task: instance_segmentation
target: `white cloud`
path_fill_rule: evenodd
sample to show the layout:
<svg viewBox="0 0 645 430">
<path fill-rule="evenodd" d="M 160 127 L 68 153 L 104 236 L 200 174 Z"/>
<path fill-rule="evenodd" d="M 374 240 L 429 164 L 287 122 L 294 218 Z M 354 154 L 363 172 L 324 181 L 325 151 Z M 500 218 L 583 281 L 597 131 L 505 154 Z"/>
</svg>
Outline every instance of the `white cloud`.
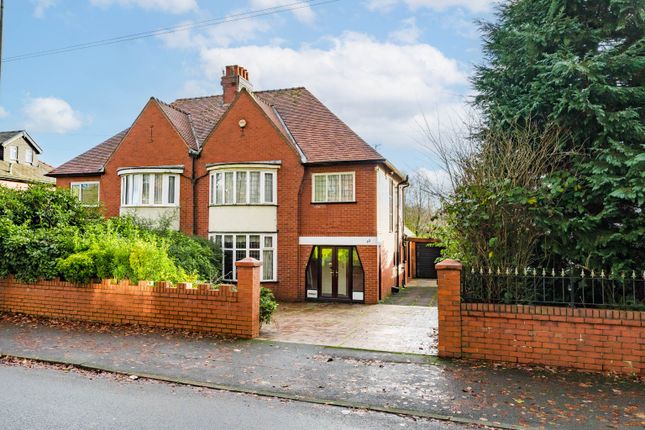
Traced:
<svg viewBox="0 0 645 430">
<path fill-rule="evenodd" d="M 303 85 L 307 87 L 366 140 L 373 144 L 383 144 L 387 146 L 414 145 L 420 133 L 419 114 L 425 111 L 435 111 L 447 116 L 463 110 L 463 98 L 457 94 L 467 86 L 467 76 L 456 60 L 449 58 L 431 45 L 420 43 L 401 45 L 390 42 L 381 42 L 363 34 L 347 32 L 340 36 L 329 39 L 330 44 L 325 49 L 304 44 L 298 50 L 279 46 L 257 45 L 229 48 L 201 48 L 202 72 L 212 85 L 218 83 L 222 68 L 228 64 L 240 64 L 249 70 L 251 81 L 256 89 L 270 89 Z"/>
<path fill-rule="evenodd" d="M 485 12 L 491 9 L 495 2 L 490 0 L 366 0 L 366 6 L 371 10 L 387 12 L 401 2 L 411 9 L 427 8 L 440 11 L 456 7 L 464 8 L 474 12 Z"/>
<path fill-rule="evenodd" d="M 56 1 L 57 0 L 31 0 L 31 1 L 34 5 L 34 16 L 38 18 L 40 18 L 44 17 L 45 11 L 49 8 L 55 5 Z"/>
<path fill-rule="evenodd" d="M 75 130 L 81 127 L 83 123 L 81 115 L 72 108 L 65 100 L 53 97 L 31 98 L 24 107 L 25 125 L 27 130 L 41 132 L 50 132 L 62 134 Z"/>
<path fill-rule="evenodd" d="M 431 192 L 436 195 L 441 195 L 451 191 L 452 187 L 450 176 L 446 170 L 440 168 L 436 169 L 428 169 L 423 167 L 416 170 L 416 173 L 426 178 L 431 188 Z"/>
<path fill-rule="evenodd" d="M 310 6 L 305 4 L 296 6 L 294 0 L 251 0 L 251 5 L 254 10 L 271 8 L 289 5 L 294 5 L 292 12 L 299 21 L 306 23 L 312 23 L 315 18 L 315 14 Z"/>
<path fill-rule="evenodd" d="M 199 32 L 191 30 L 180 31 L 159 36 L 167 47 L 172 48 L 180 48 L 184 49 L 203 48 L 210 46 L 215 46 L 226 47 L 236 42 L 247 42 L 254 39 L 261 33 L 270 30 L 271 26 L 265 21 L 258 19 L 247 19 L 231 22 L 225 22 L 221 24 L 207 28 Z M 190 24 L 192 22 L 184 22 L 182 25 Z"/>
<path fill-rule="evenodd" d="M 9 114 L 9 113 L 6 109 L 1 106 L 0 107 L 0 118 L 4 118 L 8 116 Z"/>
<path fill-rule="evenodd" d="M 198 6 L 196 0 L 91 0 L 92 5 L 105 7 L 113 5 L 132 7 L 138 7 L 149 10 L 158 10 L 169 13 L 178 14 L 185 13 L 197 10 Z"/>
<path fill-rule="evenodd" d="M 396 42 L 400 42 L 405 44 L 409 44 L 416 43 L 421 35 L 421 30 L 417 27 L 415 18 L 414 17 L 402 20 L 403 27 L 399 29 L 389 33 L 388 38 Z"/>
</svg>

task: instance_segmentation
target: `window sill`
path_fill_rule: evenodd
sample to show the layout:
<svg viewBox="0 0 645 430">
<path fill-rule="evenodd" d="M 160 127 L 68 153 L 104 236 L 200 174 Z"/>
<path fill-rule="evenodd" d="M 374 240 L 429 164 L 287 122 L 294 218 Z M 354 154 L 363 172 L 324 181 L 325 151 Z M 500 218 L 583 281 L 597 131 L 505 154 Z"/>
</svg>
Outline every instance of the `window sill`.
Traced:
<svg viewBox="0 0 645 430">
<path fill-rule="evenodd" d="M 166 208 L 172 209 L 170 208 L 180 208 L 180 206 L 178 205 L 122 205 L 119 207 L 124 208 L 130 208 L 134 209 L 139 208 L 157 208 L 161 209 Z"/>
<path fill-rule="evenodd" d="M 334 205 L 343 204 L 355 204 L 358 202 L 355 200 L 351 201 L 347 201 L 327 202 L 320 202 L 312 201 L 311 204 L 316 205 L 326 205 L 330 204 Z"/>
<path fill-rule="evenodd" d="M 255 207 L 259 206 L 264 207 L 276 207 L 279 205 L 276 203 L 250 203 L 248 204 L 209 204 L 209 207 Z"/>
</svg>

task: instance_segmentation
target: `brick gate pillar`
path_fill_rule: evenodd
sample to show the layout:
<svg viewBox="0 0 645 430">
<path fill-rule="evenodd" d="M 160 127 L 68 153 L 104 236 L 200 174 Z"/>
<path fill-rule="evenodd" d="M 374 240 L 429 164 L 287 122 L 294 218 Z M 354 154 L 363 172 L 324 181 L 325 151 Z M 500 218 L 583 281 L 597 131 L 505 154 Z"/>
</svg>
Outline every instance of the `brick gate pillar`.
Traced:
<svg viewBox="0 0 645 430">
<path fill-rule="evenodd" d="M 241 337 L 254 338 L 259 336 L 260 330 L 259 314 L 260 298 L 261 262 L 252 258 L 247 257 L 236 262 L 237 274 L 237 292 L 239 301 L 243 306 L 244 312 L 239 317 L 239 324 L 242 331 Z"/>
<path fill-rule="evenodd" d="M 438 321 L 439 325 L 438 342 L 438 353 L 439 357 L 456 358 L 461 357 L 461 292 L 460 288 L 462 264 L 458 261 L 449 259 L 436 264 L 437 275 L 438 279 Z"/>
</svg>

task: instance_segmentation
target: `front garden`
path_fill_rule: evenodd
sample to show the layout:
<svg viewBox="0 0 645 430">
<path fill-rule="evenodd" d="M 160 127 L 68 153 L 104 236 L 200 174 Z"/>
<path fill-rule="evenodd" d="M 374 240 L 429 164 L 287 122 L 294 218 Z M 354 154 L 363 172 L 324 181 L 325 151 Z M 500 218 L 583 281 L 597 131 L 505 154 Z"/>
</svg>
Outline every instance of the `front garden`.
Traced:
<svg viewBox="0 0 645 430">
<path fill-rule="evenodd" d="M 85 207 L 67 190 L 54 190 L 44 187 L 35 186 L 23 191 L 0 188 L 0 278 L 12 274 L 19 280 L 28 282 L 58 278 L 77 283 L 86 283 L 98 279 L 127 279 L 135 283 L 140 280 L 180 282 L 215 282 L 220 276 L 220 266 L 219 249 L 210 241 L 163 228 L 146 225 L 135 218 L 123 217 L 104 219 L 99 208 Z"/>
</svg>

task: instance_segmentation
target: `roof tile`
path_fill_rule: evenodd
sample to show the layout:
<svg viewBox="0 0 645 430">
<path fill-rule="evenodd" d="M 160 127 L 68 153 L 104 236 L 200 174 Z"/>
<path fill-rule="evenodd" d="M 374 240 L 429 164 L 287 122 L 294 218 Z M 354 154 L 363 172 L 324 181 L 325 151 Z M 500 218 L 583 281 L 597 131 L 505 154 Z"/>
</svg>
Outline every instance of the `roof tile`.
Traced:
<svg viewBox="0 0 645 430">
<path fill-rule="evenodd" d="M 254 92 L 253 95 L 269 118 L 284 135 L 298 146 L 308 163 L 317 163 L 359 161 L 381 161 L 385 158 L 362 139 L 305 88 L 304 87 Z M 157 100 L 162 109 L 191 149 L 199 149 L 230 105 L 224 105 L 222 95 L 210 96 L 177 100 L 169 104 Z M 118 145 L 127 131 L 125 130 L 106 141 L 53 170 L 49 175 L 76 175 L 100 173 L 112 153 Z"/>
</svg>

